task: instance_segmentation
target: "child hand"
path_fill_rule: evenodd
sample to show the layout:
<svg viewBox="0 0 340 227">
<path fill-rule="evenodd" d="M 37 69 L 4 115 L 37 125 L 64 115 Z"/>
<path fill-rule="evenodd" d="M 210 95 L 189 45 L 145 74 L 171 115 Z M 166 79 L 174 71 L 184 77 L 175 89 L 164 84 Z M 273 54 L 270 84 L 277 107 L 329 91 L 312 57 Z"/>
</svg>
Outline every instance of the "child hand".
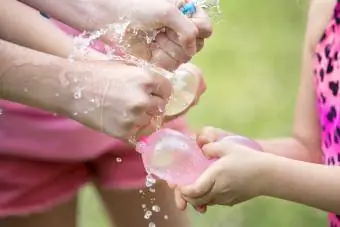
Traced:
<svg viewBox="0 0 340 227">
<path fill-rule="evenodd" d="M 266 171 L 269 161 L 270 155 L 256 151 L 250 148 L 237 144 L 225 139 L 220 139 L 219 141 L 213 142 L 203 145 L 202 150 L 207 157 L 219 157 L 220 159 L 210 166 L 194 184 L 186 187 L 177 188 L 178 192 L 175 193 L 177 206 L 181 209 L 184 209 L 183 200 L 193 205 L 199 211 L 205 211 L 205 206 L 217 204 L 231 206 L 261 195 L 266 181 Z M 221 130 L 214 134 L 209 134 L 215 138 L 210 137 L 210 139 L 216 139 L 218 134 L 223 132 Z"/>
</svg>

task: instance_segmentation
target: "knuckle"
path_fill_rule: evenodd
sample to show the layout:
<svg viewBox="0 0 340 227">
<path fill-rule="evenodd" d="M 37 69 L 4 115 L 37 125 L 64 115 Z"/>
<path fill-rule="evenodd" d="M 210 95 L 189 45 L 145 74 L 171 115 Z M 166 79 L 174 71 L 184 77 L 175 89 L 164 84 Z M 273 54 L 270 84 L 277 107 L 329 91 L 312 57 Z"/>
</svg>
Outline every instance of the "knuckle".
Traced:
<svg viewBox="0 0 340 227">
<path fill-rule="evenodd" d="M 191 26 L 193 27 L 187 29 L 186 36 L 183 37 L 184 41 L 187 42 L 191 42 L 196 39 L 196 38 L 198 35 L 198 30 L 195 26 Z"/>
<path fill-rule="evenodd" d="M 210 37 L 213 33 L 213 29 L 212 24 L 210 20 L 205 20 L 205 21 L 201 27 L 202 33 L 203 33 L 203 37 L 206 38 Z"/>
<path fill-rule="evenodd" d="M 146 87 L 152 86 L 154 83 L 154 79 L 152 75 L 152 73 L 145 73 L 145 72 L 140 74 L 140 80 L 138 85 L 140 90 L 141 88 L 144 91 Z"/>
<path fill-rule="evenodd" d="M 148 108 L 149 104 L 148 99 L 144 97 L 141 97 L 137 99 L 136 100 L 131 108 L 131 112 L 135 115 L 142 114 L 140 113 L 146 112 L 146 111 Z M 139 96 L 143 96 L 145 95 L 141 95 Z"/>
</svg>

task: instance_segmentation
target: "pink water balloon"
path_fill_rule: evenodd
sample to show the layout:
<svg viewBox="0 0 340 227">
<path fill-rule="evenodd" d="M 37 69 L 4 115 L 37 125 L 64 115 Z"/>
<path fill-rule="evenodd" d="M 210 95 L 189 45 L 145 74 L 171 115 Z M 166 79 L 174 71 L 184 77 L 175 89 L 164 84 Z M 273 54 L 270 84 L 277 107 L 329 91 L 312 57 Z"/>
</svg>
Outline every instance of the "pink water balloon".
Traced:
<svg viewBox="0 0 340 227">
<path fill-rule="evenodd" d="M 201 150 L 198 146 L 195 139 L 187 135 L 171 129 L 161 129 L 138 143 L 136 149 L 142 156 L 144 165 L 148 172 L 159 178 L 164 180 L 171 184 L 186 185 L 194 183 L 199 176 L 216 160 L 208 160 L 203 154 Z M 235 135 L 237 136 L 227 136 L 222 139 L 229 139 L 234 142 L 244 145 L 256 150 L 261 150 L 261 147 L 255 142 L 245 137 Z"/>
</svg>

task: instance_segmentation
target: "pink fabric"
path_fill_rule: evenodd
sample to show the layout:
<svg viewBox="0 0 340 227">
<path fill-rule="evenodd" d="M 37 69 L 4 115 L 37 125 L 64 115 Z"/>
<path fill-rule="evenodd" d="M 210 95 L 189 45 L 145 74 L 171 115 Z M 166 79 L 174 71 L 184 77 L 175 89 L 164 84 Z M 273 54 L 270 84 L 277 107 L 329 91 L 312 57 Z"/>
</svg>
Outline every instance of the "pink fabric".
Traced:
<svg viewBox="0 0 340 227">
<path fill-rule="evenodd" d="M 95 178 L 100 182 L 103 187 L 114 188 L 142 187 L 146 174 L 140 156 L 135 150 L 119 141 L 85 127 L 72 120 L 56 116 L 46 112 L 11 102 L 0 100 L 0 109 L 4 111 L 0 118 L 0 217 L 14 215 L 26 214 L 43 211 L 47 208 L 70 198 L 75 195 L 81 186 Z M 183 119 L 179 119 L 169 124 L 169 127 L 185 131 L 185 123 Z M 71 35 L 80 34 L 76 30 L 54 21 L 59 27 Z M 104 46 L 101 42 L 97 42 L 92 47 L 104 52 Z M 123 161 L 117 161 L 117 157 Z"/>
<path fill-rule="evenodd" d="M 319 44 L 316 49 L 315 54 L 314 68 L 315 76 L 314 75 L 317 97 L 317 104 L 320 124 L 322 129 L 322 147 L 325 164 L 335 166 L 340 166 L 340 99 L 339 95 L 340 65 L 340 58 L 339 54 L 340 48 L 340 1 L 337 1 L 332 18 L 323 35 L 320 40 Z M 333 214 L 329 214 L 329 225 L 332 227 L 340 227 L 340 215 Z"/>
</svg>

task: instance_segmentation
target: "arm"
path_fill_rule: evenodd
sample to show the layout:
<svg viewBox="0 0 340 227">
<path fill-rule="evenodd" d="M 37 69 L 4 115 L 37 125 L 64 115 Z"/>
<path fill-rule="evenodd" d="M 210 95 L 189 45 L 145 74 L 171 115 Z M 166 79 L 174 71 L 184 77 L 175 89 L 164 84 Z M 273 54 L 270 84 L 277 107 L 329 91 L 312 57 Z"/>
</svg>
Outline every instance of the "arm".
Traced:
<svg viewBox="0 0 340 227">
<path fill-rule="evenodd" d="M 48 20 L 41 16 L 39 12 L 20 2 L 11 0 L 2 0 L 6 3 L 0 5 L 0 21 L 6 21 L 5 25 L 0 27 L 0 38 L 17 44 L 26 47 L 58 56 L 66 58 L 73 52 L 73 39 Z M 105 56 L 93 50 L 91 50 L 87 58 L 96 59 L 104 59 Z M 83 57 L 80 53 L 76 53 L 76 58 L 80 58 Z"/>
<path fill-rule="evenodd" d="M 111 7 L 109 16 L 107 13 L 108 2 L 105 0 L 99 0 L 77 1 L 66 1 L 44 0 L 20 0 L 20 1 L 48 14 L 50 17 L 57 18 L 64 23 L 69 25 L 81 31 L 86 30 L 95 30 L 101 28 L 107 24 L 112 23 L 119 20 L 120 14 L 125 6 L 123 7 L 117 7 L 123 4 L 116 4 L 116 7 Z"/>
<path fill-rule="evenodd" d="M 340 173 L 340 167 L 322 165 L 303 162 L 304 161 L 321 162 L 321 157 L 320 132 L 315 105 L 316 100 L 312 82 L 312 66 L 311 62 L 316 43 L 317 44 L 328 21 L 334 6 L 334 1 L 313 1 L 310 10 L 306 36 L 302 74 L 299 96 L 296 108 L 296 115 L 294 127 L 294 137 L 291 139 L 270 142 L 263 142 L 262 144 L 267 152 L 301 160 L 303 161 L 297 161 L 279 157 L 270 157 L 269 170 L 265 172 L 268 176 L 266 183 L 267 187 L 265 195 L 271 196 L 304 204 L 324 210 L 334 212 L 340 215 L 340 183 L 339 179 Z"/>
<path fill-rule="evenodd" d="M 72 91 L 70 87 L 62 85 L 61 79 L 67 75 L 72 79 L 71 75 L 67 73 L 74 69 L 75 73 L 79 63 L 74 62 L 72 65 L 65 59 L 27 49 L 23 47 L 1 40 L 0 41 L 0 63 L 0 98 L 3 99 L 20 103 L 35 107 L 60 114 L 70 115 L 69 104 L 72 97 Z M 57 93 L 60 95 L 57 97 Z"/>
<path fill-rule="evenodd" d="M 340 167 L 336 166 L 328 166 L 303 162 L 275 156 L 270 158 L 268 164 L 269 168 L 266 172 L 266 187 L 264 195 L 300 203 L 320 209 L 340 214 L 340 183 L 339 179 L 340 173 Z"/>
<path fill-rule="evenodd" d="M 271 153 L 282 156 L 298 160 L 319 163 L 321 162 L 321 158 L 320 131 L 316 109 L 316 98 L 313 83 L 312 60 L 315 47 L 319 40 L 325 27 L 329 21 L 334 5 L 333 1 L 312 1 L 309 13 L 303 56 L 301 79 L 296 107 L 293 131 L 293 135 L 291 138 L 272 140 L 263 140 L 259 141 L 265 152 Z"/>
</svg>

